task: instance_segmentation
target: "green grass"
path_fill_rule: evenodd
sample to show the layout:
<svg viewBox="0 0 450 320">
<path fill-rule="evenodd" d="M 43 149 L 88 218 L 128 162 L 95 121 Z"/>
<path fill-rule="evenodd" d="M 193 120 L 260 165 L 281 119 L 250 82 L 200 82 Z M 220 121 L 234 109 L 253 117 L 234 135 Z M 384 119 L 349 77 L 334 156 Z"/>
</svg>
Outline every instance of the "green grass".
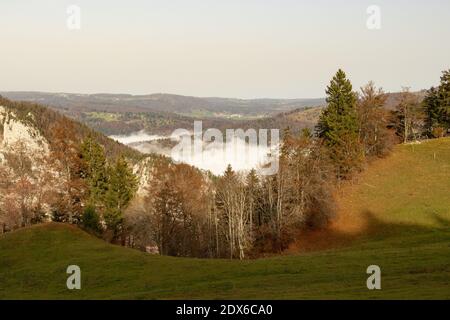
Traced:
<svg viewBox="0 0 450 320">
<path fill-rule="evenodd" d="M 420 144 L 399 145 L 389 157 L 373 164 L 369 169 L 364 172 L 355 186 L 351 187 L 344 199 L 345 204 L 349 204 L 354 213 L 369 212 L 386 224 L 414 224 L 429 227 L 435 227 L 440 225 L 442 219 L 450 221 L 450 138 L 425 141 Z"/>
<path fill-rule="evenodd" d="M 97 119 L 102 120 L 108 122 L 116 121 L 120 120 L 121 115 L 117 113 L 101 112 L 86 112 L 85 114 L 89 116 L 89 117 L 93 119 Z"/>
<path fill-rule="evenodd" d="M 77 228 L 61 224 L 38 225 L 0 236 L 0 299 L 46 299 L 94 299 L 187 299 L 318 299 L 450 299 L 450 181 L 449 176 L 450 154 L 450 139 L 441 139 L 417 145 L 398 146 L 392 156 L 372 165 L 357 184 L 348 189 L 353 192 L 343 199 L 343 208 L 347 208 L 371 225 L 373 230 L 365 235 L 350 236 L 345 247 L 307 253 L 247 261 L 207 260 L 153 256 L 129 249 L 108 244 L 85 233 Z M 82 289 L 70 291 L 66 287 L 66 267 L 72 264 L 80 265 L 82 273 Z M 382 290 L 367 290 L 366 285 L 366 268 L 371 264 L 380 265 L 382 274 Z"/>
</svg>

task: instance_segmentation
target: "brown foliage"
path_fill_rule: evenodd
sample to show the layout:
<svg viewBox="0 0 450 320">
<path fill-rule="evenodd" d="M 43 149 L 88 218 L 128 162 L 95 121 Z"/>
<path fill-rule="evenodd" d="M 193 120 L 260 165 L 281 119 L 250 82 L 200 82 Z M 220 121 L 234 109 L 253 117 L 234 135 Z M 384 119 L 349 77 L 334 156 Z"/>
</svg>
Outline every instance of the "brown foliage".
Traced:
<svg viewBox="0 0 450 320">
<path fill-rule="evenodd" d="M 131 206 L 126 215 L 126 223 L 127 229 L 133 236 L 133 240 L 137 246 L 142 248 L 153 245 L 157 245 L 161 254 L 177 256 L 195 256 L 200 257 L 208 255 L 208 233 L 204 230 L 207 223 L 209 208 L 208 191 L 204 177 L 197 169 L 185 164 L 174 165 L 162 159 L 158 159 L 153 163 L 152 176 L 145 198 L 141 199 L 142 203 L 135 203 Z"/>
<path fill-rule="evenodd" d="M 387 100 L 387 96 L 381 88 L 377 89 L 376 88 L 373 82 L 369 82 L 366 86 L 362 87 L 357 104 L 357 108 L 359 125 L 359 138 L 364 150 L 365 157 L 381 157 L 386 155 L 391 150 L 394 143 L 393 132 L 388 129 L 389 121 L 389 113 L 384 108 Z"/>
<path fill-rule="evenodd" d="M 66 119 L 62 120 L 52 125 L 51 131 L 53 143 L 51 145 L 51 166 L 56 172 L 58 179 L 58 187 L 55 191 L 57 195 L 53 204 L 54 208 L 54 219 L 61 222 L 78 223 L 81 217 L 83 200 L 87 195 L 86 183 L 83 179 L 83 175 L 86 169 L 81 157 L 81 153 L 79 145 L 73 138 L 75 135 L 75 129 L 72 122 Z"/>
<path fill-rule="evenodd" d="M 39 221 L 44 218 L 46 211 L 44 207 L 49 201 L 51 192 L 50 188 L 53 184 L 53 177 L 47 170 L 48 160 L 45 156 L 31 152 L 23 142 L 20 141 L 8 147 L 4 154 L 4 162 L 0 164 L 0 224 L 4 224 L 2 229 L 13 229 L 26 226 Z"/>
</svg>

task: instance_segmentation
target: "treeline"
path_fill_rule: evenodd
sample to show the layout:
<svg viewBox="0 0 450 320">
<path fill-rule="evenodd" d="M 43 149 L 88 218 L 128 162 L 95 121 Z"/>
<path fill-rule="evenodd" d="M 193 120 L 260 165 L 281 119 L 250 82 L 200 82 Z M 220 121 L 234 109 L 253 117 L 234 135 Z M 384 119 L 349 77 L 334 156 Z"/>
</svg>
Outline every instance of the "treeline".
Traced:
<svg viewBox="0 0 450 320">
<path fill-rule="evenodd" d="M 426 91 L 424 99 L 421 102 L 416 95 L 412 94 L 406 87 L 401 94 L 399 103 L 393 113 L 394 120 L 393 123 L 397 133 L 402 142 L 406 142 L 423 138 L 438 138 L 447 135 L 450 128 L 450 69 L 442 72 L 439 87 L 433 87 Z"/>
<path fill-rule="evenodd" d="M 429 89 L 423 103 L 425 116 L 425 130 L 429 137 L 441 137 L 446 135 L 449 133 L 450 125 L 450 69 L 442 72 L 442 75 L 440 79 L 440 84 L 437 88 L 433 87 Z"/>
</svg>

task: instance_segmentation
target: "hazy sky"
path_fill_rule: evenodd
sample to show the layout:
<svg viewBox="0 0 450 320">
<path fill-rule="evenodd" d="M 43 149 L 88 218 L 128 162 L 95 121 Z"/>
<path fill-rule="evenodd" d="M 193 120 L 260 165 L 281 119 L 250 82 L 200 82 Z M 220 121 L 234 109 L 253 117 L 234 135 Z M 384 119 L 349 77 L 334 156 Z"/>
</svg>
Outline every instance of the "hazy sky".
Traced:
<svg viewBox="0 0 450 320">
<path fill-rule="evenodd" d="M 450 0 L 401 1 L 397 0 L 312 1 L 290 0 L 136 0 L 123 1 L 63 0 L 0 0 L 0 90 L 68 92 L 94 93 L 99 92 L 143 94 L 161 92 L 200 96 L 215 96 L 249 98 L 258 97 L 300 98 L 324 96 L 325 86 L 338 68 L 343 68 L 357 88 L 372 79 L 388 91 L 397 91 L 403 86 L 409 86 L 415 90 L 429 87 L 437 83 L 442 70 L 450 68 Z M 81 9 L 81 30 L 69 30 L 66 25 L 68 5 L 77 4 Z M 378 5 L 381 10 L 381 30 L 369 30 L 365 24 L 369 16 L 366 12 L 368 5 Z"/>
</svg>

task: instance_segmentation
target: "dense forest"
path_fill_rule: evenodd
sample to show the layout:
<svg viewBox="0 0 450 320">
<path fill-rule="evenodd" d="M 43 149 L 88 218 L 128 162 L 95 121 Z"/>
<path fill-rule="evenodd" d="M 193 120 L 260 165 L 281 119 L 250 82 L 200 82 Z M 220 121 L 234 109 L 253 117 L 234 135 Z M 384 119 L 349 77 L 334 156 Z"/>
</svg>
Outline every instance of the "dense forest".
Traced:
<svg viewBox="0 0 450 320">
<path fill-rule="evenodd" d="M 428 89 L 423 100 L 405 88 L 399 96 L 398 102 L 391 110 L 385 107 L 389 96 L 371 81 L 356 93 L 344 71 L 338 70 L 326 90 L 326 104 L 315 127 L 285 128 L 279 152 L 279 170 L 275 175 L 263 176 L 256 170 L 237 172 L 229 165 L 223 175 L 217 176 L 185 164 L 176 164 L 161 155 L 146 157 L 80 124 L 36 104 L 15 102 L 2 98 L 0 102 L 15 117 L 36 127 L 49 143 L 49 153 L 32 154 L 25 145 L 18 143 L 3 151 L 4 159 L 0 164 L 0 231 L 8 231 L 48 219 L 75 224 L 108 241 L 150 252 L 174 256 L 243 259 L 284 251 L 302 230 L 326 227 L 335 214 L 333 192 L 343 180 L 351 180 L 371 160 L 388 155 L 394 144 L 441 137 L 450 133 L 450 70 L 443 71 L 439 86 Z M 0 122 L 0 137 L 3 130 Z"/>
</svg>

